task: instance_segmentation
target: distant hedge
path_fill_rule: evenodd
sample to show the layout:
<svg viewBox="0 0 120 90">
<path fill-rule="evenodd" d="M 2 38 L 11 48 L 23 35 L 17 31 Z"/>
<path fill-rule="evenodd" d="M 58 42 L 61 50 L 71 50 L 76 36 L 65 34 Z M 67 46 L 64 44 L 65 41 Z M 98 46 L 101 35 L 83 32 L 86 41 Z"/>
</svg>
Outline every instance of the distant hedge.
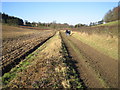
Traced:
<svg viewBox="0 0 120 90">
<path fill-rule="evenodd" d="M 4 13 L 0 13 L 1 18 L 1 22 L 4 23 L 11 25 L 23 25 L 23 23 L 24 23 L 22 19 L 12 16 L 10 16 Z"/>
<path fill-rule="evenodd" d="M 116 25 L 111 25 L 97 26 L 91 27 L 87 27 L 75 28 L 71 30 L 76 31 L 83 33 L 87 33 L 89 35 L 96 34 L 103 35 L 103 34 L 113 37 L 114 36 L 118 36 L 118 32 L 119 34 L 118 29 L 118 24 L 114 24 Z"/>
</svg>

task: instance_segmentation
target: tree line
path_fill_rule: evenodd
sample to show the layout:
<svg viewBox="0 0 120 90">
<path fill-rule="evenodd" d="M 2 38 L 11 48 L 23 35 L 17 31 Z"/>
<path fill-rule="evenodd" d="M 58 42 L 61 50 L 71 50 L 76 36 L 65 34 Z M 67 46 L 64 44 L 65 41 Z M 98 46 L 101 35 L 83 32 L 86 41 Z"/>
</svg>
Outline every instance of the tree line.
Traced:
<svg viewBox="0 0 120 90">
<path fill-rule="evenodd" d="M 23 20 L 17 17 L 12 16 L 8 16 L 10 15 L 4 13 L 0 13 L 1 19 L 2 19 L 1 22 L 6 24 L 13 25 L 23 25 Z"/>
<path fill-rule="evenodd" d="M 92 26 L 99 25 L 105 23 L 112 22 L 113 21 L 120 20 L 120 4 L 118 4 L 118 6 L 113 8 L 113 9 L 108 11 L 104 16 L 102 20 L 94 22 L 90 22 L 90 24 L 89 25 L 83 24 L 77 24 L 73 27 L 77 28 L 85 26 Z M 120 3 L 120 2 L 119 1 L 119 3 Z"/>
<path fill-rule="evenodd" d="M 66 23 L 62 24 L 60 23 L 56 23 L 56 21 L 50 22 L 52 23 L 48 23 L 34 22 L 31 23 L 28 21 L 26 19 L 24 25 L 29 26 L 35 27 L 48 28 L 59 29 L 57 28 L 61 29 L 64 28 L 68 28 L 72 27 L 71 28 L 75 26 L 71 25 L 70 25 Z"/>
<path fill-rule="evenodd" d="M 104 17 L 104 22 L 106 22 L 106 23 L 118 20 L 120 20 L 119 16 L 120 18 L 120 5 L 118 5 L 118 7 L 113 8 L 113 9 L 108 11 Z"/>
<path fill-rule="evenodd" d="M 70 25 L 66 23 L 62 24 L 60 23 L 56 23 L 56 21 L 54 21 L 50 23 L 46 23 L 36 22 L 32 22 L 32 23 L 27 20 L 23 21 L 23 20 L 17 17 L 11 16 L 7 15 L 9 14 L 1 13 L 0 11 L 0 18 L 1 18 L 0 22 L 10 25 L 21 25 L 35 27 L 48 28 L 55 28 L 53 29 L 60 28 L 72 28 L 73 26 L 74 25 Z"/>
<path fill-rule="evenodd" d="M 112 22 L 113 21 L 120 20 L 120 4 L 118 4 L 118 6 L 113 8 L 113 9 L 108 11 L 104 16 L 102 20 L 95 22 L 90 22 L 89 26 L 93 26 L 98 25 L 105 23 Z"/>
</svg>

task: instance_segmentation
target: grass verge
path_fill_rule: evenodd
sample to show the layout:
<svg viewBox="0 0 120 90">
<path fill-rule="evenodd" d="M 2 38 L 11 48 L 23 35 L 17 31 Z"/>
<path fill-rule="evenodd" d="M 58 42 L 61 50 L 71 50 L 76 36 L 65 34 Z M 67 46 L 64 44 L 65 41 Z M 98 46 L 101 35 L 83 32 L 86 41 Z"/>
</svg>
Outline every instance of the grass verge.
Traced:
<svg viewBox="0 0 120 90">
<path fill-rule="evenodd" d="M 33 59 L 37 53 L 35 52 L 26 57 L 26 59 L 24 61 L 20 62 L 20 64 L 13 68 L 12 68 L 10 72 L 4 74 L 0 79 L 2 79 L 2 83 L 3 87 L 7 85 L 12 79 L 13 81 L 13 77 L 14 79 L 17 75 L 17 73 L 22 71 L 26 69 L 29 64 L 30 66 L 30 61 L 33 60 Z"/>
<path fill-rule="evenodd" d="M 74 37 L 86 44 L 87 44 L 94 48 L 100 52 L 108 56 L 110 56 L 110 57 L 115 59 L 118 60 L 118 39 L 119 38 L 115 37 L 112 38 L 105 35 L 99 35 L 95 34 L 89 35 L 85 33 L 75 32 L 74 31 L 73 37 Z"/>
</svg>

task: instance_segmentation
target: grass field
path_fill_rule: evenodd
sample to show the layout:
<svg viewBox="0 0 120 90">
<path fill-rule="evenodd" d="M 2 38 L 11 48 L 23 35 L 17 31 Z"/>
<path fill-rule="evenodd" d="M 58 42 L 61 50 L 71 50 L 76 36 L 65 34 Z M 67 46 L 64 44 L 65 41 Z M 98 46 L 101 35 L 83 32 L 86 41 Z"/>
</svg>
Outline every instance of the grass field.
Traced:
<svg viewBox="0 0 120 90">
<path fill-rule="evenodd" d="M 118 25 L 118 24 L 120 21 L 120 20 L 116 20 L 118 21 L 115 21 L 103 24 L 99 25 L 96 26 L 107 26 L 114 25 Z"/>
</svg>

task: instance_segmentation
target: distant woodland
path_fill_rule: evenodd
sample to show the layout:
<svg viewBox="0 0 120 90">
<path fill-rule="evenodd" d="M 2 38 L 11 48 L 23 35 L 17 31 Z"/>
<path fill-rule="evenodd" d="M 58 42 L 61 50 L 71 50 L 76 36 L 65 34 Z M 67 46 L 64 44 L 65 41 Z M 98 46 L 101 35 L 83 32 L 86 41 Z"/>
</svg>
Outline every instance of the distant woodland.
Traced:
<svg viewBox="0 0 120 90">
<path fill-rule="evenodd" d="M 4 13 L 0 13 L 0 16 L 2 16 L 2 23 L 5 23 L 11 25 L 23 25 L 23 20 L 17 17 L 11 16 L 8 15 Z"/>
</svg>

